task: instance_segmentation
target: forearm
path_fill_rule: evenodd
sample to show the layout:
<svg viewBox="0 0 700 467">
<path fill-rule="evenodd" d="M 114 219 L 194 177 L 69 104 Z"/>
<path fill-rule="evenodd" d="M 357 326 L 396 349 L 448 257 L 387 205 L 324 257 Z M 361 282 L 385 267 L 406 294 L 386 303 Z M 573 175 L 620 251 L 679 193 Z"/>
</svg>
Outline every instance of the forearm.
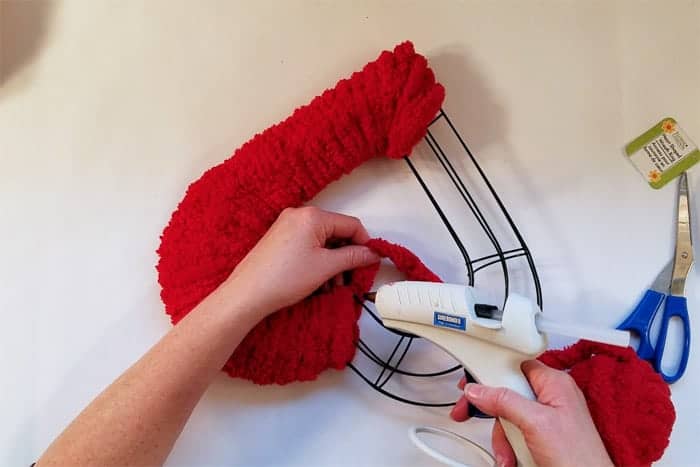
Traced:
<svg viewBox="0 0 700 467">
<path fill-rule="evenodd" d="M 192 411 L 206 389 L 238 345 L 253 326 L 271 312 L 296 303 L 342 272 L 378 262 L 381 258 L 361 244 L 370 238 L 358 219 L 309 207 L 285 210 L 259 242 L 238 265 L 226 281 L 192 311 L 143 357 L 93 401 L 50 446 L 38 462 L 39 466 L 58 465 L 82 466 L 87 465 L 155 465 L 163 463 Z M 328 240 L 347 240 L 354 244 L 330 249 L 325 247 Z"/>
<path fill-rule="evenodd" d="M 202 302 L 167 334 L 145 355 L 104 391 L 75 419 L 47 450 L 38 462 L 38 466 L 51 465 L 153 465 L 163 463 L 194 407 L 229 356 L 261 315 L 259 310 L 238 309 L 247 305 L 236 301 L 236 286 L 221 287 Z"/>
</svg>

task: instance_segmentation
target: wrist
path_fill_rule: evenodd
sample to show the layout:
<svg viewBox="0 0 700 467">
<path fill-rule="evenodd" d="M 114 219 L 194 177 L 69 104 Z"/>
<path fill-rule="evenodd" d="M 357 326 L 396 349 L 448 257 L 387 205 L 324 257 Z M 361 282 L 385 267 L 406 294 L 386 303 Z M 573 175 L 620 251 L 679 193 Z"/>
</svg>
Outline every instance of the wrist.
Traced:
<svg viewBox="0 0 700 467">
<path fill-rule="evenodd" d="M 252 327 L 272 312 L 266 304 L 263 298 L 256 292 L 255 288 L 245 284 L 239 277 L 231 276 L 223 283 L 211 294 L 218 304 L 223 313 L 229 317 L 238 320 L 252 321 Z"/>
</svg>

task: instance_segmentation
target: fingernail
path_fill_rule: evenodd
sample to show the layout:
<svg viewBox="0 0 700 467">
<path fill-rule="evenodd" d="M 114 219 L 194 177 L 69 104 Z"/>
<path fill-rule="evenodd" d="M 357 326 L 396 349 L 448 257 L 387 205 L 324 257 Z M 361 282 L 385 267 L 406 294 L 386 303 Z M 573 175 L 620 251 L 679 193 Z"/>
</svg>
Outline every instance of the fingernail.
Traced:
<svg viewBox="0 0 700 467">
<path fill-rule="evenodd" d="M 381 260 L 381 256 L 373 250 L 371 248 L 364 246 L 361 247 L 364 249 L 364 254 L 368 262 L 369 261 L 377 262 Z"/>
<path fill-rule="evenodd" d="M 482 397 L 484 392 L 484 387 L 478 384 L 470 383 L 465 386 L 465 393 L 469 399 L 478 399 Z"/>
</svg>

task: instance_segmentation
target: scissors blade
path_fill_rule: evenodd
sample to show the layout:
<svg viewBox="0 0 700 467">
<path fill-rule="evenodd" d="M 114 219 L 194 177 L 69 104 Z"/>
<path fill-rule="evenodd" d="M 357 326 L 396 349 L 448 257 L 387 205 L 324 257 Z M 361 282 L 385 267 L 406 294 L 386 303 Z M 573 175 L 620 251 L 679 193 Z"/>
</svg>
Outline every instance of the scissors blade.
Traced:
<svg viewBox="0 0 700 467">
<path fill-rule="evenodd" d="M 689 191 L 687 177 L 685 172 L 679 177 L 678 194 L 677 229 L 676 244 L 670 288 L 673 296 L 684 296 L 684 291 L 686 279 L 694 260 L 692 244 L 691 225 L 689 198 Z"/>
<path fill-rule="evenodd" d="M 662 294 L 665 296 L 669 293 L 669 288 L 671 283 L 672 275 L 674 267 L 674 261 L 672 258 L 664 267 L 660 273 L 656 277 L 653 283 L 649 287 L 649 289 Z"/>
</svg>

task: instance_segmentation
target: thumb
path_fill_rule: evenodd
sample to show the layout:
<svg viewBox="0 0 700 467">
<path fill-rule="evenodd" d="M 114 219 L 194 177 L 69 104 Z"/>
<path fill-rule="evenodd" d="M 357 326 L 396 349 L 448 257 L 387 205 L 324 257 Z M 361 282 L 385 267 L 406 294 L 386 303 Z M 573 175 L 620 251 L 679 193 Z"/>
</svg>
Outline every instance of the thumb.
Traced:
<svg viewBox="0 0 700 467">
<path fill-rule="evenodd" d="M 328 274 L 331 276 L 347 270 L 349 270 L 379 262 L 382 258 L 368 247 L 360 245 L 349 245 L 338 248 L 326 250 Z"/>
<path fill-rule="evenodd" d="M 481 410 L 496 417 L 502 417 L 516 425 L 523 432 L 531 430 L 543 410 L 552 410 L 535 401 L 526 398 L 512 390 L 501 387 L 495 388 L 478 384 L 466 384 L 465 391 L 465 395 L 470 403 L 474 405 Z"/>
</svg>

